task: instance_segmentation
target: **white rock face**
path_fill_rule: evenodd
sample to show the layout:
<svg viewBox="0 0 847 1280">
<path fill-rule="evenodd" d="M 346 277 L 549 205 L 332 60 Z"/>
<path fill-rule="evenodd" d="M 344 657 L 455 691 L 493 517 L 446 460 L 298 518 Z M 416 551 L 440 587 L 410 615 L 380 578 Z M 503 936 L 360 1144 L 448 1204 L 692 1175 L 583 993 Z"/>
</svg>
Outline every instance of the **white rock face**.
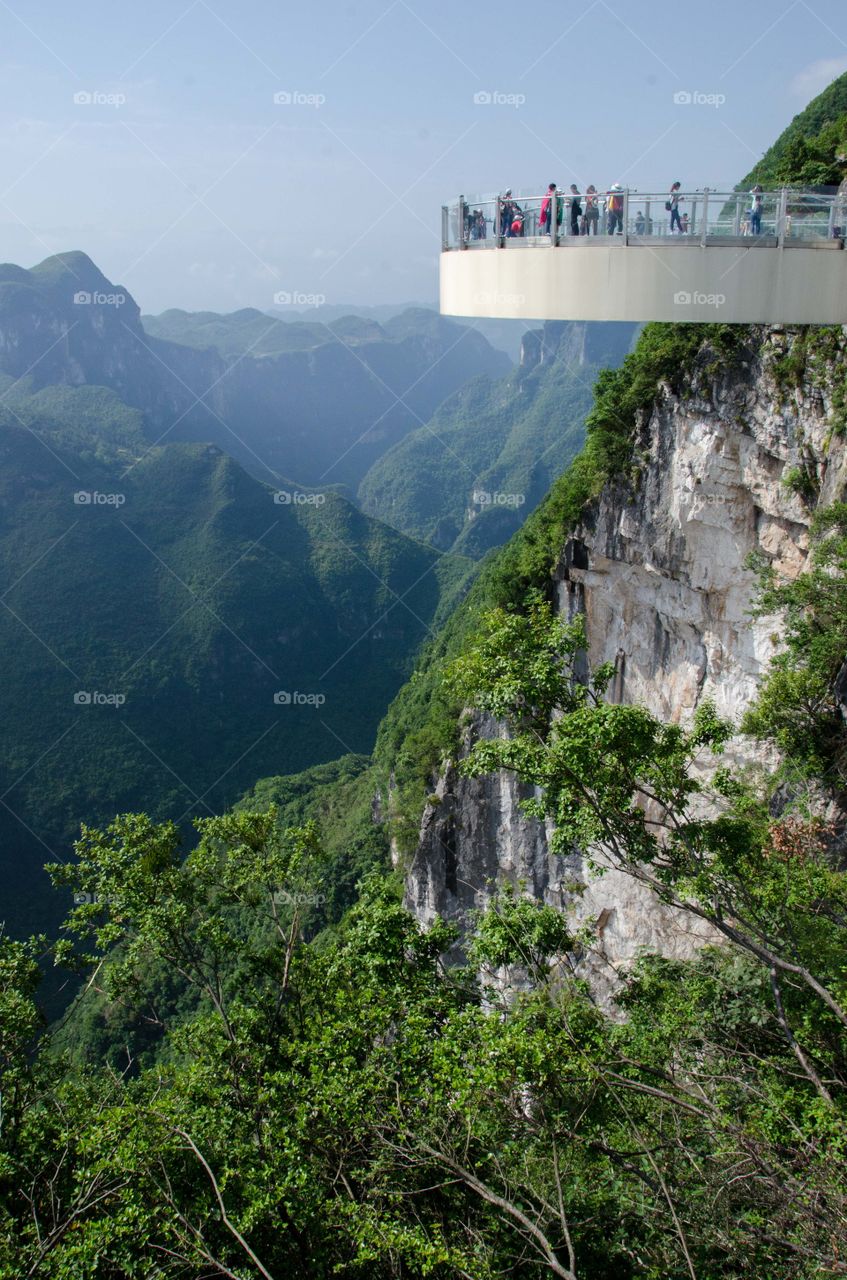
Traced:
<svg viewBox="0 0 847 1280">
<path fill-rule="evenodd" d="M 555 578 L 561 614 L 585 613 L 591 666 L 611 660 L 617 672 L 609 693 L 615 700 L 642 704 L 662 719 L 686 723 L 702 699 L 713 699 L 721 716 L 737 722 L 755 694 L 762 673 L 779 644 L 780 620 L 750 618 L 755 577 L 745 564 L 752 551 L 766 552 L 781 575 L 794 576 L 807 564 L 812 507 L 783 483 L 789 470 L 804 465 L 819 485 L 821 506 L 843 496 L 847 479 L 847 452 L 840 437 L 830 437 L 830 406 L 821 391 L 809 385 L 782 393 L 769 370 L 795 336 L 763 329 L 759 354 L 740 370 L 720 374 L 716 383 L 696 373 L 687 399 L 662 392 L 639 440 L 641 472 L 637 485 L 610 484 L 587 513 L 563 550 Z M 614 986 L 615 972 L 645 950 L 686 957 L 708 936 L 706 928 L 659 903 L 645 887 L 615 871 L 591 879 L 578 856 L 560 859 L 550 853 L 545 826 L 520 812 L 521 788 L 510 775 L 464 780 L 451 767 L 438 782 L 439 803 L 424 813 L 419 845 L 407 875 L 407 904 L 425 921 L 438 914 L 464 923 L 469 910 L 483 906 L 495 883 L 524 881 L 528 892 L 577 916 L 598 918 L 598 947 L 588 962 L 601 998 Z M 767 769 L 775 763 L 769 752 L 737 736 L 727 753 L 731 761 Z M 481 722 L 475 730 L 487 736 L 498 728 Z M 571 892 L 575 881 L 587 885 L 582 894 Z"/>
</svg>

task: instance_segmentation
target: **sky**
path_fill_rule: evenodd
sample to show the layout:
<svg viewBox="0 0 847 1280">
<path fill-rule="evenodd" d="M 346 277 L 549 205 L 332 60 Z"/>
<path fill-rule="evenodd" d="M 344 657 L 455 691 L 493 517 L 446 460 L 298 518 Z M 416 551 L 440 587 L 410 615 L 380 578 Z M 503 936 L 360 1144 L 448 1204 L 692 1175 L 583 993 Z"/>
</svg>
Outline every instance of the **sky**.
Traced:
<svg viewBox="0 0 847 1280">
<path fill-rule="evenodd" d="M 677 178 L 687 188 L 731 189 L 800 109 L 847 67 L 847 7 L 842 0 L 778 0 L 773 6 L 713 0 L 708 4 L 590 0 L 567 6 L 555 1 L 358 0 L 312 4 L 287 0 L 73 0 L 0 0 L 0 136 L 4 161 L 0 184 L 0 260 L 31 266 L 55 252 L 82 249 L 148 313 L 175 307 L 228 311 L 247 306 L 371 305 L 436 299 L 441 205 L 461 193 L 592 183 L 663 191 Z"/>
</svg>

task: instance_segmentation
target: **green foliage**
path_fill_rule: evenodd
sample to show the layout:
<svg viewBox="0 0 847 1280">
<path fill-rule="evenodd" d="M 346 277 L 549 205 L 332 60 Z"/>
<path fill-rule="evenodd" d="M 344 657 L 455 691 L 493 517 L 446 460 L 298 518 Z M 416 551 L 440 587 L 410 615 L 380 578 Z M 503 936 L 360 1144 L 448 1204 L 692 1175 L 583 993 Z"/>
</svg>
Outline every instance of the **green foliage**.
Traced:
<svg viewBox="0 0 847 1280">
<path fill-rule="evenodd" d="M 519 966 L 537 983 L 547 976 L 551 960 L 572 950 L 573 942 L 566 920 L 560 911 L 517 892 L 508 884 L 494 894 L 486 910 L 477 914 L 468 955 L 474 967 L 499 970 L 507 966 Z"/>
<path fill-rule="evenodd" d="M 338 930 L 310 943 L 302 903 L 328 872 L 314 827 L 282 831 L 278 813 L 245 812 L 199 822 L 198 848 L 180 863 L 174 829 L 133 814 L 83 836 L 78 867 L 52 870 L 87 898 L 72 911 L 67 928 L 92 949 L 91 979 L 159 1026 L 157 1052 L 108 1066 L 67 1063 L 45 1040 L 33 1056 L 35 949 L 0 941 L 0 1081 L 5 1112 L 0 1134 L 0 1276 L 51 1280 L 293 1276 L 319 1280 L 334 1274 L 378 1280 L 516 1276 L 518 1280 L 709 1276 L 711 1280 L 814 1280 L 843 1274 L 846 1026 L 836 1001 L 844 992 L 845 877 L 826 866 L 818 833 L 805 823 L 751 824 L 742 849 L 750 890 L 744 913 L 764 920 L 779 949 L 764 961 L 745 945 L 704 952 L 688 964 L 645 957 L 620 993 L 622 1020 L 610 1021 L 595 1007 L 578 974 L 591 936 L 573 940 L 560 913 L 506 888 L 474 922 L 469 954 L 503 981 L 479 987 L 470 973 L 443 968 L 440 958 L 456 934 L 440 921 L 426 931 L 400 906 L 393 886 L 371 875 Z M 556 628 L 547 640 L 523 630 L 537 667 L 519 704 L 540 725 L 559 676 L 542 672 L 544 648 L 553 666 L 573 639 Z M 152 959 L 196 993 L 194 1007 L 172 1007 L 164 990 L 144 983 Z M 809 957 L 834 1010 L 805 980 L 803 966 Z M 726 905 L 725 868 L 714 882 Z M 547 625 L 537 605 L 534 631 Z"/>
<path fill-rule="evenodd" d="M 316 929 L 338 924 L 344 913 L 356 901 L 358 884 L 371 873 L 385 871 L 390 864 L 383 798 L 377 795 L 378 782 L 369 757 L 348 755 L 298 774 L 264 779 L 255 784 L 235 808 L 264 812 L 271 806 L 276 810 L 279 829 L 302 826 L 313 821 L 320 828 L 326 861 L 323 888 L 310 913 L 311 927 Z"/>
<path fill-rule="evenodd" d="M 689 729 L 661 723 L 640 707 L 607 705 L 590 680 L 580 680 L 580 630 L 565 627 L 550 607 L 531 599 L 521 616 L 497 609 L 486 617 L 484 634 L 453 669 L 466 701 L 506 722 L 509 736 L 478 740 L 460 767 L 471 776 L 507 768 L 536 792 L 524 809 L 555 824 L 553 847 L 563 853 L 576 844 L 600 874 L 611 865 L 649 885 L 662 900 L 708 923 L 732 948 L 715 961 L 706 955 L 689 967 L 648 960 L 623 1000 L 630 1018 L 618 1041 L 626 1044 L 627 1088 L 635 1088 L 633 1073 L 666 1100 L 680 1086 L 712 1137 L 702 1146 L 693 1134 L 682 1142 L 702 1190 L 721 1163 L 743 1147 L 754 1166 L 770 1168 L 765 1214 L 748 1202 L 737 1220 L 750 1248 L 769 1258 L 769 1244 L 778 1241 L 809 1256 L 822 1244 L 821 1227 L 802 1218 L 788 1229 L 784 1215 L 799 1165 L 826 1200 L 834 1189 L 835 1162 L 817 1144 L 821 1130 L 839 1152 L 847 1141 L 844 1056 L 847 1045 L 847 875 L 829 860 L 826 830 L 820 822 L 770 818 L 765 803 L 723 768 L 708 787 L 702 756 L 720 751 L 731 730 L 704 704 Z M 816 565 L 807 581 L 764 590 L 765 608 L 777 601 L 789 608 L 789 647 L 830 672 L 844 658 L 842 562 L 845 512 L 836 507 L 819 520 Z M 794 1055 L 784 1080 L 773 1053 Z M 699 1193 L 692 1184 L 681 1200 L 687 1214 Z M 725 1266 L 732 1251 L 726 1234 L 718 1247 Z M 820 1274 L 838 1274 L 833 1257 Z M 695 1230 L 706 1240 L 711 1232 L 702 1221 Z M 601 670 L 598 685 L 604 688 L 610 672 Z M 714 1255 L 708 1264 L 724 1274 Z"/>
<path fill-rule="evenodd" d="M 847 429 L 847 372 L 845 368 L 845 352 L 847 345 L 842 329 L 837 326 L 821 326 L 800 329 L 793 334 L 786 354 L 770 361 L 768 367 L 781 393 L 807 386 L 817 389 L 824 395 L 829 405 L 829 422 L 834 434 L 843 435 Z"/>
<path fill-rule="evenodd" d="M 787 489 L 801 497 L 804 501 L 810 504 L 816 499 L 819 489 L 816 475 L 812 472 L 808 466 L 797 466 L 789 468 L 785 473 L 782 482 Z"/>
<path fill-rule="evenodd" d="M 790 581 L 779 581 L 770 565 L 760 565 L 759 592 L 754 613 L 759 617 L 776 613 L 782 615 L 781 635 L 785 648 L 774 658 L 754 704 L 744 717 L 743 731 L 773 742 L 806 772 L 824 775 L 829 781 L 844 782 L 845 721 L 840 706 L 843 695 L 836 692 L 836 681 L 847 659 L 847 505 L 838 502 L 818 513 L 812 524 L 811 568 Z"/>
<path fill-rule="evenodd" d="M 847 112 L 837 119 L 825 124 L 818 134 L 808 137 L 796 135 L 787 142 L 782 152 L 773 164 L 773 175 L 776 182 L 796 185 L 817 186 L 838 185 L 847 174 Z"/>
<path fill-rule="evenodd" d="M 844 175 L 844 147 L 847 118 L 847 73 L 839 76 L 800 113 L 794 119 L 751 171 L 738 185 L 745 191 L 757 182 L 768 188 L 782 183 L 816 185 L 838 183 Z"/>
</svg>

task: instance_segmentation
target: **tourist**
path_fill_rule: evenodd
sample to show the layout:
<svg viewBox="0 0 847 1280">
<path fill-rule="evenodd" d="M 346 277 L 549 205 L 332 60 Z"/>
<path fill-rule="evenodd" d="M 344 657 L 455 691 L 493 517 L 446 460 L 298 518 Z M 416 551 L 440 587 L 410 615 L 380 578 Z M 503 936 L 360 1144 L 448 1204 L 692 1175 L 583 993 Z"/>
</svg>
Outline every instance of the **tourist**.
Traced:
<svg viewBox="0 0 847 1280">
<path fill-rule="evenodd" d="M 521 208 L 513 198 L 511 189 L 507 189 L 500 201 L 500 221 L 501 235 L 505 237 L 522 234 L 523 216 Z M 518 231 L 513 231 L 513 225 L 518 224 Z"/>
<path fill-rule="evenodd" d="M 607 194 L 608 223 L 607 230 L 609 235 L 622 234 L 623 222 L 623 207 L 624 203 L 621 185 L 616 183 L 611 188 Z"/>
<path fill-rule="evenodd" d="M 684 235 L 688 234 L 689 228 L 689 216 L 687 212 L 684 212 L 681 216 L 681 233 Z"/>
<path fill-rule="evenodd" d="M 587 188 L 585 198 L 585 205 L 583 219 L 583 235 L 589 235 L 593 232 L 597 236 L 599 229 L 599 208 L 596 187 L 591 183 Z"/>
<path fill-rule="evenodd" d="M 682 232 L 682 226 L 679 209 L 680 202 L 683 198 L 679 194 L 681 183 L 678 181 L 672 184 L 665 206 L 670 215 L 670 233 L 673 235 L 675 228 L 680 235 Z"/>
<path fill-rule="evenodd" d="M 571 183 L 570 190 L 571 194 L 570 207 L 570 234 L 577 237 L 580 233 L 580 216 L 582 212 L 581 198 L 577 186 Z"/>
<path fill-rule="evenodd" d="M 556 199 L 557 185 L 554 181 L 548 185 L 547 195 L 542 199 L 539 221 L 539 233 L 548 233 L 551 228 L 551 210 Z M 557 223 L 561 223 L 561 218 L 557 217 Z"/>
<path fill-rule="evenodd" d="M 761 234 L 761 223 L 763 208 L 762 186 L 756 183 L 750 192 L 752 200 L 750 211 L 750 228 L 751 234 L 756 235 Z"/>
</svg>

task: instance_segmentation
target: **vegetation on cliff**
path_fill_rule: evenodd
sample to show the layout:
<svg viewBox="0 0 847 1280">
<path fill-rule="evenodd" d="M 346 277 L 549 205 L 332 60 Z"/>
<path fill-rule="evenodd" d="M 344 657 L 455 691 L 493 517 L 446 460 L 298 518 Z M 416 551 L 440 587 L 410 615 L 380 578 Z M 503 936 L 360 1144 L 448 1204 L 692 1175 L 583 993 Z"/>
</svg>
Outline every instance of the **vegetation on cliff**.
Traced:
<svg viewBox="0 0 847 1280">
<path fill-rule="evenodd" d="M 400 844 L 409 848 L 416 837 L 423 803 L 434 774 L 446 756 L 456 752 L 460 730 L 462 703 L 444 684 L 444 668 L 467 646 L 487 608 L 519 604 L 531 589 L 551 592 L 554 572 L 565 543 L 587 505 L 610 479 L 623 484 L 637 482 L 640 434 L 649 413 L 665 385 L 674 393 L 683 394 L 698 360 L 713 372 L 743 356 L 748 330 L 732 326 L 646 325 L 636 348 L 618 369 L 602 371 L 597 380 L 594 405 L 586 421 L 586 443 L 578 456 L 553 485 L 547 497 L 505 547 L 487 562 L 465 601 L 450 618 L 446 627 L 424 650 L 412 677 L 396 697 L 380 727 L 374 756 L 379 776 L 392 772 L 395 785 L 391 811 Z"/>
<path fill-rule="evenodd" d="M 761 159 L 738 185 L 740 189 L 748 190 L 756 181 L 766 188 L 783 184 L 830 185 L 839 183 L 845 175 L 845 161 L 847 157 L 847 72 L 838 77 L 801 112 L 795 117 Z"/>
<path fill-rule="evenodd" d="M 600 378 L 585 449 L 433 641 L 383 723 L 373 766 L 359 757 L 258 784 L 234 814 L 197 820 L 194 845 L 183 857 L 177 826 L 134 813 L 83 831 L 75 863 L 50 868 L 56 885 L 74 898 L 59 942 L 0 940 L 0 1280 L 80 1280 L 349 1278 L 572 1280 L 828 1280 L 847 1275 L 847 1208 L 842 1172 L 847 1146 L 847 879 L 838 858 L 840 832 L 803 812 L 788 813 L 719 761 L 730 729 L 703 705 L 688 728 L 604 699 L 608 667 L 582 679 L 582 629 L 562 624 L 550 602 L 552 576 L 567 536 L 604 485 L 637 486 L 646 417 L 665 386 L 684 398 L 694 371 L 721 373 L 750 354 L 756 336 L 743 329 L 650 326 L 621 370 Z M 427 931 L 402 908 L 386 860 L 385 829 L 369 825 L 369 805 L 401 815 L 392 832 L 408 836 L 441 756 L 455 748 L 462 706 L 484 708 L 509 724 L 511 737 L 477 742 L 462 766 L 469 774 L 507 768 L 536 789 L 529 811 L 551 820 L 557 849 L 577 845 L 651 887 L 665 903 L 711 927 L 720 943 L 685 964 L 645 955 L 621 982 L 616 1020 L 599 1011 L 579 974 L 594 924 L 574 934 L 562 914 L 523 896 L 520 886 L 500 891 L 471 928 L 468 968 L 445 968 L 441 958 L 455 937 L 440 920 Z M 816 789 L 841 783 L 847 512 L 839 505 L 819 515 L 810 569 L 788 584 L 763 571 L 760 608 L 785 611 L 785 642 L 746 727 L 779 745 Z M 48 955 L 82 973 L 87 992 L 61 1028 L 45 1032 L 38 1001 L 39 960 Z M 791 352 L 780 372 L 785 388 L 811 368 L 831 392 L 839 377 L 831 334 Z M 817 164 L 821 156 L 789 150 L 790 137 L 775 159 Z M 822 136 L 830 116 L 805 113 L 805 135 Z M 134 423 L 121 423 L 121 447 L 129 447 Z"/>
</svg>

